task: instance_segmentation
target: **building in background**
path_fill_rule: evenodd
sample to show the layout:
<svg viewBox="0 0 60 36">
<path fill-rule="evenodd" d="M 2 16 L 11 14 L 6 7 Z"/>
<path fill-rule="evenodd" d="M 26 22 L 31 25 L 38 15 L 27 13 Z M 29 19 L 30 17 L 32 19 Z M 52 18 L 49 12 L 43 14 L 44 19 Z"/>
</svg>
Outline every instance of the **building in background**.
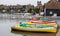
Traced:
<svg viewBox="0 0 60 36">
<path fill-rule="evenodd" d="M 34 5 L 29 4 L 27 5 L 21 5 L 17 4 L 19 5 L 7 5 L 9 6 L 5 5 L 0 5 L 0 13 L 17 13 L 24 12 L 28 12 L 28 11 L 30 8 L 34 8 Z"/>
<path fill-rule="evenodd" d="M 45 5 L 44 11 L 45 10 L 44 12 L 46 13 L 46 16 L 60 16 L 60 0 L 52 0 L 48 1 Z"/>
<path fill-rule="evenodd" d="M 33 10 L 36 12 L 40 13 L 40 15 L 44 15 L 44 16 L 60 16 L 60 0 L 50 0 L 50 1 L 48 1 L 47 3 L 44 3 L 44 5 L 43 6 L 41 1 L 37 1 L 37 6 L 34 6 L 34 5 L 28 4 L 28 5 L 19 5 L 18 3 L 17 5 L 9 5 L 9 6 L 6 6 L 6 5 L 0 5 L 0 13 L 20 13 L 20 12 L 28 12 L 28 9 L 30 13 Z M 30 10 L 29 10 L 30 9 Z"/>
<path fill-rule="evenodd" d="M 20 12 L 21 9 L 23 8 L 22 5 L 10 5 L 8 6 L 4 5 L 0 5 L 0 13 L 9 13 Z"/>
<path fill-rule="evenodd" d="M 48 1 L 46 4 L 45 2 L 43 6 L 41 3 L 41 1 L 37 1 L 37 7 L 38 7 L 40 11 L 39 10 L 40 14 L 41 14 L 45 16 L 60 16 L 60 0 L 52 0 Z"/>
<path fill-rule="evenodd" d="M 44 8 L 41 2 L 42 1 L 37 1 L 37 8 L 39 8 L 39 11 L 40 15 L 44 15 Z"/>
</svg>

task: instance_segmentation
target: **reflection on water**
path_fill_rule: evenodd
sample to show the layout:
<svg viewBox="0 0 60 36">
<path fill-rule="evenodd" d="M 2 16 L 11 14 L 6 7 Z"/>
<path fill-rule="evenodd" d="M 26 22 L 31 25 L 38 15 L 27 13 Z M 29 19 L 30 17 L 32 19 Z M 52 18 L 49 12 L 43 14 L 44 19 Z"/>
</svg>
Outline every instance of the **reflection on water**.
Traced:
<svg viewBox="0 0 60 36">
<path fill-rule="evenodd" d="M 24 36 L 56 36 L 56 33 L 40 33 L 28 32 L 16 31 L 10 31 L 15 34 L 20 34 Z"/>
<path fill-rule="evenodd" d="M 54 33 L 36 33 L 28 32 L 24 32 L 18 31 L 20 32 L 14 31 L 11 32 L 11 26 L 12 26 L 20 21 L 14 20 L 2 20 L 1 18 L 0 23 L 0 36 L 55 36 L 57 35 Z M 60 35 L 60 34 L 56 34 L 58 35 Z"/>
</svg>

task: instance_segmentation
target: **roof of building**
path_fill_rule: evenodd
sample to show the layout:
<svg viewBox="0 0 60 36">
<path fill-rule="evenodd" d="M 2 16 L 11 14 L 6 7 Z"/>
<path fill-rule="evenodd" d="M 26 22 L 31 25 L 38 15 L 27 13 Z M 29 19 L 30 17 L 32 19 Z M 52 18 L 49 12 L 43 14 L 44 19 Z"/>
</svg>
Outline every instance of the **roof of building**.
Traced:
<svg viewBox="0 0 60 36">
<path fill-rule="evenodd" d="M 50 1 L 45 4 L 45 8 L 48 8 L 53 9 L 51 8 L 56 9 L 60 9 L 60 2 L 58 1 L 53 2 L 55 1 Z"/>
<path fill-rule="evenodd" d="M 13 5 L 7 6 L 3 5 L 1 6 L 0 4 L 0 9 L 3 8 L 22 8 L 24 6 L 18 5 Z"/>
</svg>

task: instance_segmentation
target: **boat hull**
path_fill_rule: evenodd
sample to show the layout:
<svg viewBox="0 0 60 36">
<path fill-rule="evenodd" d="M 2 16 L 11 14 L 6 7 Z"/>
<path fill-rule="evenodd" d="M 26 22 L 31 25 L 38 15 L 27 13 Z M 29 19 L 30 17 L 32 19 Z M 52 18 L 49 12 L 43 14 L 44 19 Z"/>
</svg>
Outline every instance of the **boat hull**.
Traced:
<svg viewBox="0 0 60 36">
<path fill-rule="evenodd" d="M 11 29 L 20 30 L 25 31 L 36 32 L 49 32 L 56 33 L 57 32 L 57 28 L 53 27 L 49 28 L 32 28 L 19 26 L 19 24 L 17 24 L 13 26 L 12 25 Z"/>
</svg>

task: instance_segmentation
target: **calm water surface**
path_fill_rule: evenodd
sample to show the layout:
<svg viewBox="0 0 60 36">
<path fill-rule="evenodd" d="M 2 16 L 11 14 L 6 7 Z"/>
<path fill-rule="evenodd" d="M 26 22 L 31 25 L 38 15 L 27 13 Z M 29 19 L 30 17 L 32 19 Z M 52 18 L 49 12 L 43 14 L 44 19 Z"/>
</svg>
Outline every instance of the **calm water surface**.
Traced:
<svg viewBox="0 0 60 36">
<path fill-rule="evenodd" d="M 60 31 L 59 29 L 58 33 L 35 33 L 29 32 L 31 33 L 27 32 L 20 32 L 12 31 L 11 33 L 11 26 L 12 26 L 17 23 L 19 23 L 19 21 L 17 20 L 4 20 L 0 19 L 0 36 L 60 36 Z"/>
</svg>

